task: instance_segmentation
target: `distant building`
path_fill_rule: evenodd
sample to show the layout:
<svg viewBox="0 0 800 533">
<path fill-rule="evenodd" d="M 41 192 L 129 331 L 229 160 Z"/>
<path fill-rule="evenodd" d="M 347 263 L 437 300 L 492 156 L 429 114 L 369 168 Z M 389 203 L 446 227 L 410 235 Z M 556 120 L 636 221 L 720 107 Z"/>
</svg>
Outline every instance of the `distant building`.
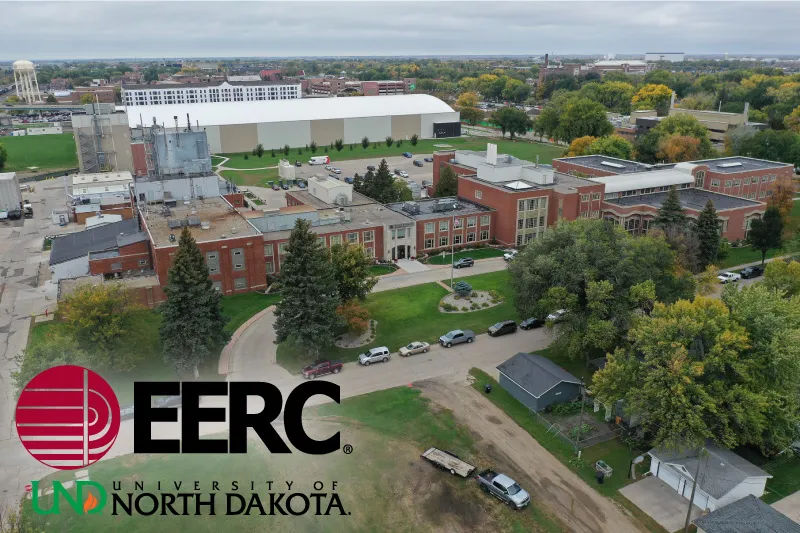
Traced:
<svg viewBox="0 0 800 533">
<path fill-rule="evenodd" d="M 125 112 L 116 110 L 114 104 L 84 104 L 84 112 L 72 112 L 72 123 L 81 173 L 95 173 L 107 171 L 126 171 L 130 172 L 134 171 L 131 150 L 131 137 L 129 119 Z"/>
<path fill-rule="evenodd" d="M 685 53 L 681 52 L 646 52 L 644 60 L 647 62 L 653 62 L 666 61 L 675 63 L 676 62 L 683 62 L 685 58 Z"/>
<path fill-rule="evenodd" d="M 620 72 L 634 74 L 642 74 L 652 69 L 652 65 L 647 63 L 646 61 L 634 60 L 600 60 L 591 65 L 588 70 L 602 74 L 608 72 Z"/>
<path fill-rule="evenodd" d="M 127 106 L 142 106 L 180 104 L 234 102 L 243 102 L 277 100 L 298 99 L 302 97 L 300 84 L 268 81 L 225 81 L 221 83 L 175 84 L 139 85 L 124 86 L 122 90 L 122 101 Z"/>
<path fill-rule="evenodd" d="M 257 74 L 253 75 L 231 75 L 227 76 L 227 82 L 258 82 L 262 81 L 261 76 Z"/>
<path fill-rule="evenodd" d="M 80 104 L 81 100 L 84 95 L 91 95 L 93 103 L 99 103 L 116 104 L 116 88 L 113 86 L 94 86 L 90 87 L 77 87 L 73 90 L 65 97 L 56 96 L 58 103 L 67 103 Z"/>
<path fill-rule="evenodd" d="M 410 94 L 416 89 L 416 78 L 405 78 L 402 80 L 389 80 L 367 81 L 352 80 L 345 78 L 317 78 L 311 80 L 309 87 L 312 94 L 329 96 L 344 95 L 348 93 L 360 93 L 366 96 L 376 96 Z"/>
</svg>

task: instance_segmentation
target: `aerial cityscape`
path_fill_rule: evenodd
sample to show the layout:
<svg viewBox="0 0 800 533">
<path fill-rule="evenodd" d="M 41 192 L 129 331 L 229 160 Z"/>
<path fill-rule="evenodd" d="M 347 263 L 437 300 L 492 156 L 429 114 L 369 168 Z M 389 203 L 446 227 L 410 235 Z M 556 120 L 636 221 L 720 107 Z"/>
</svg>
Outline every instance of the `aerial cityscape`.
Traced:
<svg viewBox="0 0 800 533">
<path fill-rule="evenodd" d="M 800 4 L 790 2 L 179 2 L 3 2 L 6 21 L 0 62 L 0 533 L 197 532 L 361 532 L 800 533 L 800 203 L 800 56 L 795 37 Z"/>
</svg>

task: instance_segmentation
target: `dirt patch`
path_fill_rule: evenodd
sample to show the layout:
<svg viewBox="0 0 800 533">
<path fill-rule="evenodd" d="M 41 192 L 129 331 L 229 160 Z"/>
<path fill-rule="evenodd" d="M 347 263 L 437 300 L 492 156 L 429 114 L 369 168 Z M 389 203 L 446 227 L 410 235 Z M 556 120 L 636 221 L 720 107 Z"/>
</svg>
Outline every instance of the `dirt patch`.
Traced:
<svg viewBox="0 0 800 533">
<path fill-rule="evenodd" d="M 338 337 L 335 341 L 335 346 L 342 348 L 355 348 L 367 345 L 374 340 L 377 332 L 377 321 L 371 319 L 369 326 L 365 332 L 359 336 L 355 336 L 350 333 L 346 333 Z"/>
<path fill-rule="evenodd" d="M 453 412 L 456 421 L 469 427 L 473 435 L 479 435 L 476 445 L 490 462 L 479 467 L 496 467 L 515 479 L 537 500 L 544 503 L 570 530 L 585 533 L 632 533 L 640 531 L 616 506 L 613 502 L 595 491 L 551 454 L 503 412 L 473 388 L 435 381 L 427 381 L 418 384 L 424 395 Z"/>
<path fill-rule="evenodd" d="M 439 311 L 449 313 L 463 313 L 487 309 L 499 305 L 503 302 L 503 297 L 494 291 L 473 291 L 471 296 L 463 297 L 453 293 L 449 294 L 442 298 L 439 304 Z"/>
</svg>

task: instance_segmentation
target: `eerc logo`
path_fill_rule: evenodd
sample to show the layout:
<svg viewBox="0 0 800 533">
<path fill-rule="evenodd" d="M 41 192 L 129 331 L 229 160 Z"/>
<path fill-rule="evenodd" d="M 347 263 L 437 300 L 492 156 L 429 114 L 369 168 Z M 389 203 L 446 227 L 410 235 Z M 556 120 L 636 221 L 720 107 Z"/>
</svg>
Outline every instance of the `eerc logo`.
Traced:
<svg viewBox="0 0 800 533">
<path fill-rule="evenodd" d="M 63 365 L 48 369 L 36 375 L 21 392 L 16 409 L 16 426 L 21 443 L 33 457 L 45 465 L 62 470 L 72 470 L 86 467 L 101 459 L 109 450 L 118 436 L 120 425 L 120 410 L 117 398 L 109 384 L 95 372 L 79 366 Z"/>
</svg>

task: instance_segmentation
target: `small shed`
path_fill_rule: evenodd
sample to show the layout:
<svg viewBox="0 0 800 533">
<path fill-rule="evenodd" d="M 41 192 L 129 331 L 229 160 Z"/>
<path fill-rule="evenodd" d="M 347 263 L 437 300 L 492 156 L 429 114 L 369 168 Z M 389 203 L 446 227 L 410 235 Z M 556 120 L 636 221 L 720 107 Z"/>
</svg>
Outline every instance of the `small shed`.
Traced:
<svg viewBox="0 0 800 533">
<path fill-rule="evenodd" d="M 581 384 L 580 380 L 545 357 L 537 354 L 519 353 L 496 367 L 499 372 L 499 384 L 519 401 L 534 411 L 540 411 L 551 405 L 570 401 L 580 396 L 581 392 Z"/>
</svg>

